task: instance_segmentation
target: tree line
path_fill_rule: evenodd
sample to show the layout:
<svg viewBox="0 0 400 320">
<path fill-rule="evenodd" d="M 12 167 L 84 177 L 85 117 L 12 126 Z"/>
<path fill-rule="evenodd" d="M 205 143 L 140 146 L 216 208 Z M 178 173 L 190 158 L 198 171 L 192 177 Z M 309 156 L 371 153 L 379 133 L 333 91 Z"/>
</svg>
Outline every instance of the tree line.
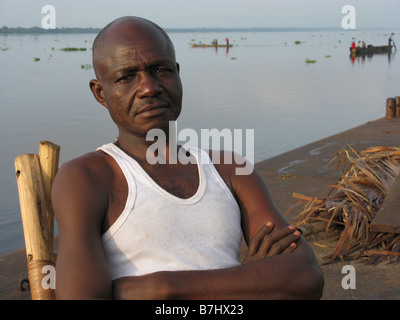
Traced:
<svg viewBox="0 0 400 320">
<path fill-rule="evenodd" d="M 62 28 L 50 29 L 46 29 L 39 27 L 32 27 L 28 28 L 20 27 L 11 27 L 3 26 L 0 30 L 0 34 L 51 34 L 74 33 L 97 33 L 102 29 L 98 28 Z"/>
</svg>

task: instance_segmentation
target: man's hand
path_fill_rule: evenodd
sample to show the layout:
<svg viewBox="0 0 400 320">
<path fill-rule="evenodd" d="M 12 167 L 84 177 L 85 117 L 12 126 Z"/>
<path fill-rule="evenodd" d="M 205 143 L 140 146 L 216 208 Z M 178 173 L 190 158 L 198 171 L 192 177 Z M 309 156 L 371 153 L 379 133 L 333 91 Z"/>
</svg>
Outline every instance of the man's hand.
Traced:
<svg viewBox="0 0 400 320">
<path fill-rule="evenodd" d="M 294 228 L 292 225 L 274 230 L 274 223 L 269 222 L 260 229 L 250 241 L 247 254 L 242 263 L 245 264 L 259 260 L 263 258 L 280 254 L 293 252 L 296 248 L 296 243 L 302 234 Z"/>
</svg>

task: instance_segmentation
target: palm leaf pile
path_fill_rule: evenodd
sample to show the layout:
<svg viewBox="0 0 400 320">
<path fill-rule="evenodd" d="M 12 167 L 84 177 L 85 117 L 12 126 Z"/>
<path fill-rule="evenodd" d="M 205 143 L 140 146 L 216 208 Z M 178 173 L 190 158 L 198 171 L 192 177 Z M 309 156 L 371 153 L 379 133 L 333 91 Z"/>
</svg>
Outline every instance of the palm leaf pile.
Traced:
<svg viewBox="0 0 400 320">
<path fill-rule="evenodd" d="M 340 237 L 332 254 L 327 257 L 327 264 L 337 259 L 359 259 L 371 264 L 377 264 L 384 261 L 391 262 L 400 261 L 400 234 L 372 232 L 369 226 L 400 171 L 400 148 L 392 147 L 372 147 L 358 153 L 350 147 L 340 151 L 331 163 L 337 161 L 336 171 L 342 167 L 342 173 L 336 185 L 330 186 L 331 190 L 327 197 L 310 197 L 294 194 L 295 197 L 302 199 L 297 205 L 304 204 L 295 222 L 296 226 L 321 221 L 326 222 L 326 231 L 330 228 L 339 228 Z"/>
</svg>

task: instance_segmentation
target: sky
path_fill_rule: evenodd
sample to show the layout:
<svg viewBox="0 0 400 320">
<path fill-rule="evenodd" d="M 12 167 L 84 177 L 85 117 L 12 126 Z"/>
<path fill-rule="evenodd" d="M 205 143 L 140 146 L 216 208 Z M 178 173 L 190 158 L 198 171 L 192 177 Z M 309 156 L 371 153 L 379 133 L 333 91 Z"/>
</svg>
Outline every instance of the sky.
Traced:
<svg viewBox="0 0 400 320">
<path fill-rule="evenodd" d="M 341 28 L 341 23 L 346 14 L 342 13 L 342 6 L 351 5 L 355 8 L 356 16 L 356 28 L 387 28 L 400 29 L 400 0 L 245 0 L 114 0 L 110 1 L 96 0 L 0 0 L 0 26 L 17 27 L 29 27 L 36 26 L 41 27 L 43 18 L 47 14 L 42 14 L 42 7 L 46 5 L 54 6 L 56 14 L 56 27 L 88 27 L 101 28 L 114 19 L 121 16 L 130 15 L 140 16 L 151 20 L 165 28 L 219 28 L 288 27 L 336 27 Z"/>
</svg>

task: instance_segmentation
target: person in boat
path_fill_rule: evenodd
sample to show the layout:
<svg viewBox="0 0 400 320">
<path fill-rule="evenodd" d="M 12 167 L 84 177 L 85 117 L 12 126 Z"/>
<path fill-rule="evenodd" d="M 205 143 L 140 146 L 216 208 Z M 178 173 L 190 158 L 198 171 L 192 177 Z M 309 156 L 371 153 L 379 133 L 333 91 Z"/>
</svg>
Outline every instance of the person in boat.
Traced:
<svg viewBox="0 0 400 320">
<path fill-rule="evenodd" d="M 391 34 L 388 40 L 388 45 L 389 47 L 392 46 L 392 42 L 393 42 Z"/>
<path fill-rule="evenodd" d="M 229 46 L 229 38 L 227 36 L 225 40 L 226 40 L 226 45 Z"/>
<path fill-rule="evenodd" d="M 182 85 L 173 44 L 163 29 L 148 20 L 136 17 L 122 17 L 108 24 L 97 36 L 93 44 L 93 64 L 96 78 L 90 81 L 90 88 L 97 102 L 106 108 L 118 129 L 118 139 L 82 156 L 63 164 L 56 175 L 52 191 L 52 201 L 59 229 L 59 240 L 56 275 L 56 299 L 191 299 L 320 298 L 323 286 L 323 276 L 312 251 L 307 242 L 295 228 L 289 224 L 273 203 L 262 177 L 254 170 L 247 174 L 238 175 L 235 170 L 246 165 L 243 158 L 229 163 L 212 163 L 208 151 L 196 148 L 186 149 L 169 140 L 169 122 L 177 120 L 182 108 Z M 163 154 L 165 163 L 149 161 L 148 152 L 154 141 L 146 138 L 151 129 L 162 130 L 167 138 L 164 145 L 160 143 L 157 156 Z M 242 235 L 249 247 L 242 261 L 238 260 Z M 179 155 L 190 161 L 172 161 L 171 157 Z"/>
<path fill-rule="evenodd" d="M 353 41 L 351 45 L 352 54 L 353 53 L 355 53 L 356 49 L 356 45 L 354 41 Z"/>
</svg>

